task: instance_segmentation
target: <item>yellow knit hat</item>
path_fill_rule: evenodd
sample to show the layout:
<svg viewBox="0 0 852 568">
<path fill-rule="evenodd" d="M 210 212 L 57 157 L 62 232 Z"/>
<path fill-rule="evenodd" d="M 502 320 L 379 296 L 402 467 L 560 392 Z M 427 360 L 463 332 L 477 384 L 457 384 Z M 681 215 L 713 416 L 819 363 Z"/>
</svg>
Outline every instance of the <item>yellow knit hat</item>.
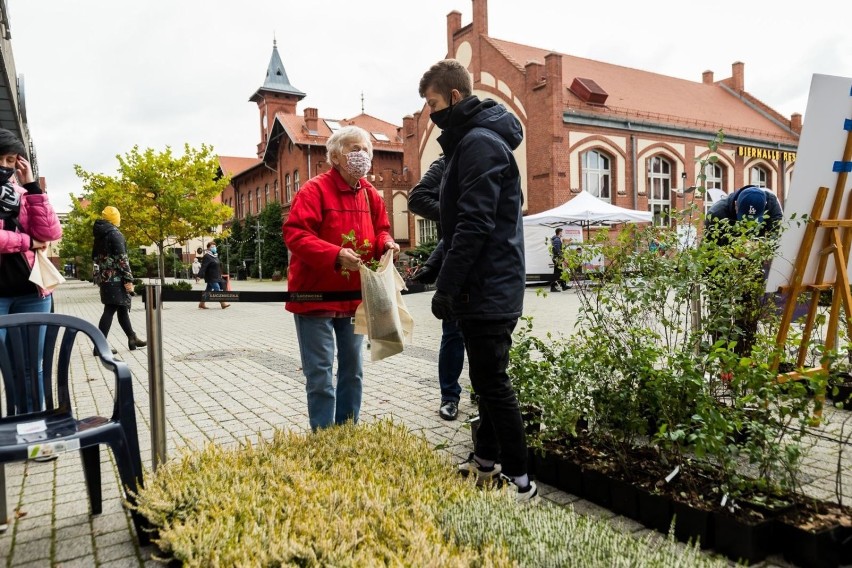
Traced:
<svg viewBox="0 0 852 568">
<path fill-rule="evenodd" d="M 117 227 L 120 225 L 121 220 L 120 213 L 116 207 L 112 206 L 106 206 L 102 212 L 102 216 L 103 218 Z"/>
</svg>

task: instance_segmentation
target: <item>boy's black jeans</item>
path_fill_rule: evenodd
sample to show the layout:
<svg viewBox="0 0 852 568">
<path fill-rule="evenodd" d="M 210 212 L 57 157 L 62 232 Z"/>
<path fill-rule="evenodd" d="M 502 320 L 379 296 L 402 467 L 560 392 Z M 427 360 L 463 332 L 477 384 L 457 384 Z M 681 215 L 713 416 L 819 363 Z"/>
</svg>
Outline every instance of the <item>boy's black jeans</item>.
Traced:
<svg viewBox="0 0 852 568">
<path fill-rule="evenodd" d="M 523 422 L 516 394 L 506 371 L 509 359 L 509 352 L 512 342 L 511 335 L 518 319 L 502 320 L 461 320 L 460 324 L 468 357 L 470 381 L 479 398 L 480 426 L 478 430 L 475 454 L 482 459 L 501 461 L 503 474 L 512 477 L 520 476 L 527 473 L 527 449 Z"/>
</svg>

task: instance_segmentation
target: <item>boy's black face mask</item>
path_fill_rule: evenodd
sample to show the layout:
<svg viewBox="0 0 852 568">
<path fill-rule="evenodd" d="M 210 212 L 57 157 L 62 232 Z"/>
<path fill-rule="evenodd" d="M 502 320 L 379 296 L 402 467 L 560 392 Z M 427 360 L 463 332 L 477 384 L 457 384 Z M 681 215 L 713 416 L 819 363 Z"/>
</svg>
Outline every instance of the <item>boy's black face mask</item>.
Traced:
<svg viewBox="0 0 852 568">
<path fill-rule="evenodd" d="M 4 185 L 8 182 L 11 177 L 15 172 L 14 168 L 0 167 L 0 185 Z"/>
</svg>

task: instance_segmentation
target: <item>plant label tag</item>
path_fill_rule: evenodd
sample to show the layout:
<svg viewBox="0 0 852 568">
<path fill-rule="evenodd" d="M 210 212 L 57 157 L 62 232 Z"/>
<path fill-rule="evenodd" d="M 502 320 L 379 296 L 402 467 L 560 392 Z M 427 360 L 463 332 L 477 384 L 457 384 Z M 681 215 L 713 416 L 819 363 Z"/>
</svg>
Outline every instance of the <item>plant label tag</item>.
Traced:
<svg viewBox="0 0 852 568">
<path fill-rule="evenodd" d="M 725 507 L 725 506 L 727 503 L 728 499 L 728 495 L 726 494 L 724 494 L 721 501 L 721 507 Z"/>
<path fill-rule="evenodd" d="M 45 420 L 39 420 L 20 424 L 17 425 L 17 434 L 20 435 L 34 434 L 35 433 L 44 431 L 47 429 Z"/>
<path fill-rule="evenodd" d="M 680 466 L 676 466 L 674 470 L 668 474 L 665 479 L 666 483 L 668 483 L 678 475 L 680 471 Z"/>
<path fill-rule="evenodd" d="M 28 459 L 33 459 L 41 457 L 48 457 L 71 451 L 80 450 L 80 444 L 79 437 L 67 440 L 63 440 L 28 446 Z"/>
</svg>

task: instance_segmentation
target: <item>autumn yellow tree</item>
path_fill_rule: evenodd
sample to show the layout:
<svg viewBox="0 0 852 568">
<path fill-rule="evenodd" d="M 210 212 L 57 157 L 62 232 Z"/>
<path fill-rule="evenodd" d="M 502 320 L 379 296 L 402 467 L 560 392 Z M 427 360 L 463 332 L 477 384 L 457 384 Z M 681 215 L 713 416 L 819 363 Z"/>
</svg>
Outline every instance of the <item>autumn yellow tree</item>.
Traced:
<svg viewBox="0 0 852 568">
<path fill-rule="evenodd" d="M 156 245 L 159 255 L 159 275 L 164 275 L 164 249 L 210 232 L 232 216 L 232 209 L 216 200 L 228 183 L 228 179 L 219 177 L 219 163 L 211 147 L 206 145 L 195 149 L 186 144 L 182 156 L 175 156 L 169 146 L 161 153 L 149 148 L 141 152 L 137 145 L 124 156 L 118 155 L 119 168 L 116 175 L 87 172 L 79 165 L 75 166 L 76 173 L 83 181 L 84 189 L 82 197 L 75 200 L 68 222 L 72 227 L 70 233 L 91 239 L 91 227 L 105 206 L 111 205 L 117 207 L 121 213 L 121 230 L 128 242 L 128 247 Z"/>
</svg>

